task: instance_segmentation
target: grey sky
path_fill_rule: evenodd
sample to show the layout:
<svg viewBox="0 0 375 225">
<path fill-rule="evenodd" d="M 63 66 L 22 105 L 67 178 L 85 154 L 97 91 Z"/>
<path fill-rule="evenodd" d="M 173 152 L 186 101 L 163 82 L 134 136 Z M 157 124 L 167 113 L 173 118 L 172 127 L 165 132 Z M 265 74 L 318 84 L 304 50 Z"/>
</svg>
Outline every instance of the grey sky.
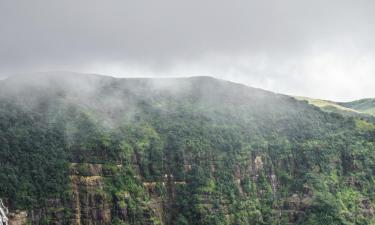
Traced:
<svg viewBox="0 0 375 225">
<path fill-rule="evenodd" d="M 0 76 L 38 71 L 65 70 L 80 72 L 99 73 L 117 76 L 178 76 L 209 75 L 283 93 L 338 100 L 349 100 L 366 97 L 375 97 L 375 0 L 316 0 L 312 1 L 298 0 L 202 0 L 165 0 L 151 1 L 135 0 L 66 0 L 62 1 L 48 0 L 0 0 Z"/>
</svg>

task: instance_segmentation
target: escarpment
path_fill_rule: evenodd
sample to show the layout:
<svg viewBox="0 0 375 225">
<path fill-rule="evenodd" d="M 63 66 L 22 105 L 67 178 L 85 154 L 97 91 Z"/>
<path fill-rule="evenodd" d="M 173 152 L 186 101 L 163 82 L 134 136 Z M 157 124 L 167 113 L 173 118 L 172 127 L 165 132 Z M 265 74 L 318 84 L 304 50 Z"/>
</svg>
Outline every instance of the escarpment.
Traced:
<svg viewBox="0 0 375 225">
<path fill-rule="evenodd" d="M 16 79 L 0 83 L 0 195 L 10 210 L 10 224 L 103 225 L 215 225 L 308 224 L 375 224 L 374 176 L 375 172 L 375 126 L 371 119 L 325 112 L 316 107 L 290 97 L 207 77 L 156 80 L 152 79 L 120 79 L 97 76 L 82 77 L 78 80 L 53 76 L 46 78 L 42 76 L 43 83 L 20 82 Z M 79 81 L 91 84 L 82 90 L 71 84 Z"/>
<path fill-rule="evenodd" d="M 103 225 L 111 223 L 111 209 L 110 211 L 111 201 L 110 197 L 104 190 L 104 186 L 102 166 L 99 164 L 77 164 L 73 163 L 71 167 L 70 177 L 72 185 L 72 204 L 73 224 L 79 225 L 83 224 L 92 225 Z"/>
</svg>

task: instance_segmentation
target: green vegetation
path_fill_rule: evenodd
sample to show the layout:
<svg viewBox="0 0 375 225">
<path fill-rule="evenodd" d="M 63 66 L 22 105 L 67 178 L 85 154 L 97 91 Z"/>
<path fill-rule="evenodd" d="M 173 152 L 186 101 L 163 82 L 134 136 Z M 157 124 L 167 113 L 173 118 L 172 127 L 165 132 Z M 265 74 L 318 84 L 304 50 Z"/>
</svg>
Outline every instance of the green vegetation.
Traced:
<svg viewBox="0 0 375 225">
<path fill-rule="evenodd" d="M 80 176 L 88 176 L 92 173 L 90 165 L 101 165 L 104 187 L 105 196 L 109 196 L 112 224 L 184 224 L 195 225 L 228 224 L 232 225 L 283 224 L 375 224 L 375 125 L 370 121 L 334 113 L 329 113 L 293 98 L 206 77 L 179 79 L 168 79 L 161 81 L 142 79 L 118 79 L 90 77 L 92 90 L 78 94 L 63 85 L 65 80 L 58 82 L 61 86 L 49 89 L 48 98 L 42 98 L 47 90 L 31 88 L 20 85 L 23 91 L 5 90 L 0 109 L 0 173 L 1 179 L 0 196 L 7 198 L 13 209 L 49 207 L 47 203 L 51 198 L 61 198 L 63 207 L 69 211 L 71 204 L 70 195 L 69 164 L 75 163 Z M 8 98 L 16 99 L 19 104 L 6 102 Z M 52 215 L 47 216 L 49 222 L 57 219 Z"/>
<path fill-rule="evenodd" d="M 310 104 L 318 107 L 328 112 L 333 112 L 340 113 L 346 115 L 353 115 L 357 114 L 362 113 L 362 111 L 358 111 L 349 107 L 347 107 L 342 104 L 326 100 L 316 99 L 305 97 L 296 97 L 297 100 L 307 101 Z"/>
<path fill-rule="evenodd" d="M 297 100 L 306 101 L 310 104 L 318 107 L 327 112 L 332 112 L 344 115 L 345 116 L 349 116 L 365 118 L 365 119 L 374 121 L 374 118 L 371 116 L 375 116 L 375 99 L 363 99 L 355 101 L 349 102 L 335 102 L 326 100 L 316 99 L 304 97 L 295 97 Z"/>
<path fill-rule="evenodd" d="M 368 114 L 375 116 L 375 99 L 367 98 L 369 99 L 363 99 L 351 102 L 344 103 L 340 103 L 342 106 Z"/>
<path fill-rule="evenodd" d="M 68 164 L 63 131 L 59 123 L 51 124 L 47 123 L 42 116 L 36 113 L 22 110 L 11 103 L 7 102 L 0 102 L 0 178 L 1 182 L 0 189 L 1 196 L 11 199 L 11 207 L 18 208 L 29 208 L 38 207 L 44 204 L 40 199 L 44 199 L 58 197 L 63 198 L 67 185 L 68 180 L 66 168 Z"/>
</svg>

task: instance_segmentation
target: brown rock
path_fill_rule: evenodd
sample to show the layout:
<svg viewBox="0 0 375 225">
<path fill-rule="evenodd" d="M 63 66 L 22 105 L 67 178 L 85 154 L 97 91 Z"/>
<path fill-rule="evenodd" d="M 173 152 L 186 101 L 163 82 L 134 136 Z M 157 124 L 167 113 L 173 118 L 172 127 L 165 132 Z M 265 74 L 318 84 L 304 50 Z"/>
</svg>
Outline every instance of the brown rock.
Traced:
<svg viewBox="0 0 375 225">
<path fill-rule="evenodd" d="M 28 221 L 28 215 L 27 211 L 13 211 L 15 212 L 10 212 L 8 216 L 9 218 L 9 225 L 23 225 L 27 223 Z"/>
</svg>

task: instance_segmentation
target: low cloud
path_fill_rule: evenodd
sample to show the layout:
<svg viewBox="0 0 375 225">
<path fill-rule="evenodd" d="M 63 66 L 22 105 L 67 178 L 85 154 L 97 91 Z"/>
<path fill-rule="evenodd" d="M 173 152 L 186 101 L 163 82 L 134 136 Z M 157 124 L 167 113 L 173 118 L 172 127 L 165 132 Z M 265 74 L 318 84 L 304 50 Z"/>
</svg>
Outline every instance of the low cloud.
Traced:
<svg viewBox="0 0 375 225">
<path fill-rule="evenodd" d="M 350 1 L 334 0 L 301 1 L 293 0 L 247 1 L 243 0 L 229 1 L 177 1 L 171 0 L 153 1 L 81 0 L 52 1 L 44 0 L 26 1 L 16 0 L 0 2 L 0 78 L 16 73 L 56 70 L 63 70 L 131 77 L 140 76 L 152 77 L 208 75 L 288 94 L 299 95 L 336 100 L 349 100 L 366 97 L 375 97 L 374 58 L 375 18 L 374 14 L 375 2 L 368 0 Z"/>
</svg>

